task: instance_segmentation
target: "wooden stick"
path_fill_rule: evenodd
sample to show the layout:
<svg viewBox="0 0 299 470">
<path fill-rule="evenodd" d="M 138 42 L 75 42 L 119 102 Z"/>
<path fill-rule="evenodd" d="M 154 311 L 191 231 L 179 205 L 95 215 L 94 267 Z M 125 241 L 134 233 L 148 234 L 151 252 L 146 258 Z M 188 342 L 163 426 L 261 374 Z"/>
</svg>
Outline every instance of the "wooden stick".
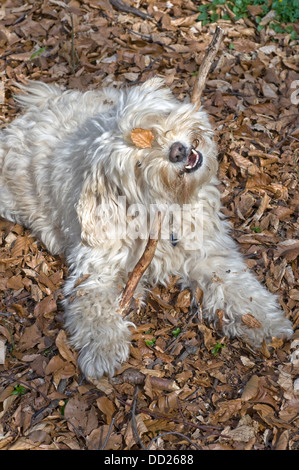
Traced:
<svg viewBox="0 0 299 470">
<path fill-rule="evenodd" d="M 197 79 L 194 86 L 191 97 L 191 103 L 195 104 L 197 109 L 199 109 L 201 105 L 201 98 L 202 92 L 204 88 L 208 74 L 218 51 L 222 40 L 223 34 L 223 30 L 217 26 L 214 35 L 202 62 L 199 69 Z"/>
<path fill-rule="evenodd" d="M 148 240 L 144 251 L 141 257 L 135 266 L 131 274 L 130 275 L 122 295 L 120 302 L 120 309 L 119 313 L 124 316 L 128 314 L 130 307 L 133 295 L 140 280 L 142 276 L 148 267 L 152 260 L 155 253 L 161 230 L 163 216 L 161 212 L 156 212 Z"/>
</svg>

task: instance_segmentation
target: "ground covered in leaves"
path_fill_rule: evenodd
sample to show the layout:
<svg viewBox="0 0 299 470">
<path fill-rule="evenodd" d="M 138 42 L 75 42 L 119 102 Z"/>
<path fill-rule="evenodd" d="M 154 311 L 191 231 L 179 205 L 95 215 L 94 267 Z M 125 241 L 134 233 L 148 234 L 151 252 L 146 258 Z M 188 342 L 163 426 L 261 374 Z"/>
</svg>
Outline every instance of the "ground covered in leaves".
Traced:
<svg viewBox="0 0 299 470">
<path fill-rule="evenodd" d="M 219 150 L 219 175 L 225 213 L 232 220 L 233 234 L 246 258 L 248 265 L 269 290 L 276 293 L 284 310 L 295 326 L 294 337 L 284 344 L 274 339 L 272 345 L 256 352 L 240 340 L 230 340 L 200 318 L 200 311 L 190 311 L 190 292 L 178 292 L 174 278 L 168 289 L 155 288 L 143 310 L 134 310 L 131 316 L 137 327 L 134 331 L 130 359 L 114 378 L 88 381 L 81 376 L 76 364 L 76 353 L 69 347 L 63 327 L 62 297 L 61 286 L 68 272 L 62 257 L 52 257 L 23 227 L 1 220 L 0 225 L 0 448 L 5 449 L 205 449 L 298 449 L 299 372 L 299 310 L 298 263 L 299 246 L 298 139 L 298 44 L 289 33 L 277 34 L 267 25 L 259 32 L 255 20 L 255 10 L 251 9 L 250 19 L 217 21 L 225 32 L 225 38 L 206 85 L 204 103 L 215 126 Z M 188 96 L 216 24 L 204 25 L 197 19 L 199 2 L 174 0 L 167 2 L 126 0 L 127 10 L 120 1 L 98 0 L 44 0 L 34 1 L 6 0 L 0 6 L 0 40 L 1 126 L 11 121 L 19 112 L 12 98 L 15 80 L 24 83 L 27 78 L 58 83 L 63 86 L 86 90 L 108 85 L 131 86 L 155 75 L 162 76 L 180 100 Z"/>
</svg>

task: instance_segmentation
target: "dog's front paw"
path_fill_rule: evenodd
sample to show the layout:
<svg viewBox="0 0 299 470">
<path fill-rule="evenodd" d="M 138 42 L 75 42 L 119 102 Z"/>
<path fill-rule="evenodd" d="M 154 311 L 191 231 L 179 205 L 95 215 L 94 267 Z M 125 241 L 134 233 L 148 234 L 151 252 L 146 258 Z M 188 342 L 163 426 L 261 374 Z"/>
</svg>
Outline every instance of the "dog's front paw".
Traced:
<svg viewBox="0 0 299 470">
<path fill-rule="evenodd" d="M 283 311 L 279 311 L 276 315 L 274 320 L 272 322 L 271 318 L 267 317 L 267 319 L 271 322 L 269 326 L 268 330 L 271 337 L 275 337 L 279 338 L 288 339 L 292 336 L 293 332 L 293 325 L 291 321 L 286 318 Z"/>
<path fill-rule="evenodd" d="M 98 334 L 99 335 L 94 335 L 93 339 L 86 343 L 79 353 L 78 362 L 79 366 L 85 377 L 89 377 L 98 379 L 106 374 L 112 376 L 114 375 L 115 371 L 119 369 L 124 361 L 126 361 L 129 355 L 130 345 L 130 332 L 128 328 L 117 329 L 110 326 L 103 326 Z"/>
<path fill-rule="evenodd" d="M 214 318 L 222 329 L 224 334 L 231 337 L 241 337 L 250 344 L 256 348 L 260 347 L 264 341 L 271 342 L 273 337 L 287 339 L 292 335 L 293 331 L 291 322 L 285 317 L 284 312 L 280 309 L 276 298 L 273 294 L 269 292 L 251 276 L 243 274 L 243 285 L 239 281 L 232 284 L 221 284 L 209 290 L 211 296 L 205 296 L 208 301 L 208 318 Z"/>
<path fill-rule="evenodd" d="M 229 336 L 238 336 L 243 338 L 247 342 L 254 347 L 257 348 L 261 347 L 264 340 L 268 343 L 274 338 L 289 339 L 293 332 L 292 324 L 284 315 L 283 311 L 269 306 L 261 307 L 256 305 L 256 308 L 248 309 L 244 310 L 242 314 L 242 309 L 236 310 L 236 315 L 232 315 L 232 309 L 230 317 L 223 326 L 223 331 Z"/>
</svg>

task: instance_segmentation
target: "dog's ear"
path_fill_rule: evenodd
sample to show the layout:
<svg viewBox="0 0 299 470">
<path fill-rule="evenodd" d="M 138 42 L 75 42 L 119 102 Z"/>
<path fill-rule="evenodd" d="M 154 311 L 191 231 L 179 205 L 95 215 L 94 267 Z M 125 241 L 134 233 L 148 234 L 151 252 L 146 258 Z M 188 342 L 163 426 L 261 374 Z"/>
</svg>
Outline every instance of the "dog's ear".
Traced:
<svg viewBox="0 0 299 470">
<path fill-rule="evenodd" d="M 92 173 L 87 176 L 84 180 L 79 200 L 76 206 L 76 210 L 81 228 L 81 239 L 84 244 L 94 247 L 100 246 L 104 242 L 114 240 L 118 237 L 118 233 L 121 215 L 118 195 L 116 189 L 109 184 L 105 176 Z"/>
</svg>

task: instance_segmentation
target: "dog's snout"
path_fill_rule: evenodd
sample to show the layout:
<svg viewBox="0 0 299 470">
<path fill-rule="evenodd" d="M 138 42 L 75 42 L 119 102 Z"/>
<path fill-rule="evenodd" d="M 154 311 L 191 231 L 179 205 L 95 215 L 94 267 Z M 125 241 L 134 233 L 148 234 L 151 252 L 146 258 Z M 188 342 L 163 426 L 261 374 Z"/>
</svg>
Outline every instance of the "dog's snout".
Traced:
<svg viewBox="0 0 299 470">
<path fill-rule="evenodd" d="M 176 142 L 171 145 L 169 153 L 169 160 L 174 163 L 179 162 L 180 162 L 186 158 L 187 156 L 187 149 L 183 144 L 179 142 Z"/>
</svg>

